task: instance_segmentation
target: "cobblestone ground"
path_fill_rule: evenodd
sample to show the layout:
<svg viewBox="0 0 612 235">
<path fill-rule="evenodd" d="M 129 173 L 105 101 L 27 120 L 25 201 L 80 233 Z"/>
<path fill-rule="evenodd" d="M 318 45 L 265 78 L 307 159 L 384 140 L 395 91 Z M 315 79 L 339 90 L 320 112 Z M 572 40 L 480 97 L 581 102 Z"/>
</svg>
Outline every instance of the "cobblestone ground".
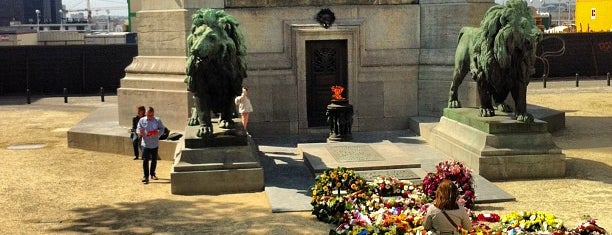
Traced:
<svg viewBox="0 0 612 235">
<path fill-rule="evenodd" d="M 66 131 L 85 117 L 98 106 L 116 103 L 116 97 L 107 95 L 105 103 L 101 103 L 99 97 L 70 98 L 69 103 L 64 105 L 62 98 L 33 99 L 33 104 L 25 105 L 25 99 L 0 97 L 0 126 L 4 126 L 0 141 L 0 227 L 0 234 L 102 234 L 113 233 L 136 234 L 326 234 L 331 227 L 311 217 L 309 212 L 289 213 L 271 213 L 265 192 L 214 196 L 177 196 L 170 193 L 169 177 L 171 161 L 159 161 L 158 167 L 159 180 L 145 186 L 140 182 L 141 162 L 126 156 L 67 148 Z M 516 210 L 539 210 L 557 215 L 570 227 L 575 226 L 586 215 L 596 218 L 603 227 L 612 230 L 612 147 L 612 89 L 603 85 L 572 87 L 573 83 L 569 85 L 549 83 L 547 89 L 530 89 L 542 84 L 530 84 L 529 103 L 566 111 L 566 129 L 553 133 L 554 140 L 567 156 L 567 176 L 559 179 L 510 181 L 494 183 L 516 197 L 518 201 L 512 202 L 479 205 L 475 211 L 504 213 Z M 43 148 L 13 150 L 8 147 L 24 147 L 23 144 L 44 144 Z"/>
</svg>

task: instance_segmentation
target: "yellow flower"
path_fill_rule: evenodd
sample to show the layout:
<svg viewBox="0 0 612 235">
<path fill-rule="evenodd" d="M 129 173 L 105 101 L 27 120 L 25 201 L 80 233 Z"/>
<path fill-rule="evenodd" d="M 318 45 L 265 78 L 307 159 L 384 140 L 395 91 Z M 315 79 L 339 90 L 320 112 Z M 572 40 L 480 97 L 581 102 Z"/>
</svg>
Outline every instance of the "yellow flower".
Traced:
<svg viewBox="0 0 612 235">
<path fill-rule="evenodd" d="M 347 179 L 349 175 L 348 173 L 343 173 L 342 176 L 344 179 Z"/>
<path fill-rule="evenodd" d="M 313 197 L 315 195 L 317 195 L 317 190 L 313 190 L 312 193 Z"/>
<path fill-rule="evenodd" d="M 339 188 L 343 185 L 339 182 L 336 183 L 336 188 Z"/>
</svg>

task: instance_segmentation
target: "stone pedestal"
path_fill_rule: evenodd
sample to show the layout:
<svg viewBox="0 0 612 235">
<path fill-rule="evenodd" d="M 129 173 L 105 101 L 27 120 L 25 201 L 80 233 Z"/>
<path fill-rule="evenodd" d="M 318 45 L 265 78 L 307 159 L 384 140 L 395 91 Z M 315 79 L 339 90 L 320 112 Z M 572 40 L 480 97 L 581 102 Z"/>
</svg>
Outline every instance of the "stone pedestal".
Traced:
<svg viewBox="0 0 612 235">
<path fill-rule="evenodd" d="M 330 135 L 328 138 L 328 142 L 341 142 L 348 141 L 352 140 L 351 126 L 353 121 L 353 106 L 345 99 L 340 100 L 332 100 L 331 104 L 327 106 L 326 114 L 328 123 L 330 126 Z"/>
<path fill-rule="evenodd" d="M 446 108 L 438 124 L 431 132 L 431 144 L 436 148 L 452 158 L 463 162 L 475 172 L 489 180 L 503 180 L 525 178 L 544 178 L 563 177 L 565 173 L 565 157 L 560 148 L 555 145 L 550 134 L 547 129 L 547 122 L 536 119 L 534 123 L 527 124 L 514 120 L 511 113 L 496 112 L 496 117 L 479 117 L 479 109 L 471 108 L 450 109 Z"/>
<path fill-rule="evenodd" d="M 171 190 L 172 194 L 189 195 L 216 195 L 220 194 L 253 192 L 262 191 L 264 187 L 264 178 L 263 169 L 259 163 L 257 146 L 246 133 L 241 125 L 237 122 L 237 128 L 230 130 L 215 128 L 214 137 L 204 138 L 197 137 L 198 126 L 187 126 L 183 140 L 177 148 L 176 156 L 171 175 Z"/>
<path fill-rule="evenodd" d="M 184 82 L 186 61 L 186 39 L 190 32 L 191 16 L 196 9 L 210 5 L 219 7 L 219 0 L 209 1 L 205 4 L 200 0 L 162 1 L 138 1 L 134 6 L 137 10 L 136 17 L 133 21 L 138 34 L 138 55 L 126 69 L 126 76 L 121 79 L 120 87 L 117 91 L 119 111 L 119 125 L 127 127 L 131 126 L 131 117 L 135 115 L 136 107 L 141 105 L 155 107 L 156 115 L 160 117 L 166 126 L 173 131 L 181 131 L 187 122 L 193 102 Z"/>
</svg>

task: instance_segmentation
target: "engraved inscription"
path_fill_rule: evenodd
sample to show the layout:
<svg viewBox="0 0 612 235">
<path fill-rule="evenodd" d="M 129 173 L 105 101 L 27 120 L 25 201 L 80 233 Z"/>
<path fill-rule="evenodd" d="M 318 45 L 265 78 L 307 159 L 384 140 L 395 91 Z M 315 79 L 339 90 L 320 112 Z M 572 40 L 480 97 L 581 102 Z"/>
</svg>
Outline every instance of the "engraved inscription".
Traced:
<svg viewBox="0 0 612 235">
<path fill-rule="evenodd" d="M 341 146 L 328 146 L 327 149 L 330 154 L 339 162 L 348 162 L 371 161 L 381 161 L 385 159 L 370 146 L 366 145 L 343 145 Z"/>
<path fill-rule="evenodd" d="M 356 173 L 360 175 L 363 178 L 368 181 L 371 181 L 378 177 L 384 176 L 385 177 L 391 177 L 403 180 L 420 179 L 420 177 L 410 169 L 390 169 L 388 170 L 382 170 L 360 171 L 356 171 Z"/>
</svg>

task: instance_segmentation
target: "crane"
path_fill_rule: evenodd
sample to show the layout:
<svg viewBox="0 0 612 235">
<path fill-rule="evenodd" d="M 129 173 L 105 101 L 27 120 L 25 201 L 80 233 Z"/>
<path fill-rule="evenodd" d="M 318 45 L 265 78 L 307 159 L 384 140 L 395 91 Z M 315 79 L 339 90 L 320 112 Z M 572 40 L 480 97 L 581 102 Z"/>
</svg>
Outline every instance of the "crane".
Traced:
<svg viewBox="0 0 612 235">
<path fill-rule="evenodd" d="M 95 10 L 96 12 L 102 10 L 106 10 L 107 12 L 111 10 L 120 10 L 127 9 L 127 7 L 125 6 L 118 6 L 104 7 L 100 7 L 92 8 L 90 2 L 90 0 L 87 0 L 87 8 L 79 9 L 64 9 L 63 11 L 67 13 L 70 12 L 81 12 L 86 11 L 87 13 L 87 19 L 88 23 L 92 23 L 92 10 Z"/>
</svg>

